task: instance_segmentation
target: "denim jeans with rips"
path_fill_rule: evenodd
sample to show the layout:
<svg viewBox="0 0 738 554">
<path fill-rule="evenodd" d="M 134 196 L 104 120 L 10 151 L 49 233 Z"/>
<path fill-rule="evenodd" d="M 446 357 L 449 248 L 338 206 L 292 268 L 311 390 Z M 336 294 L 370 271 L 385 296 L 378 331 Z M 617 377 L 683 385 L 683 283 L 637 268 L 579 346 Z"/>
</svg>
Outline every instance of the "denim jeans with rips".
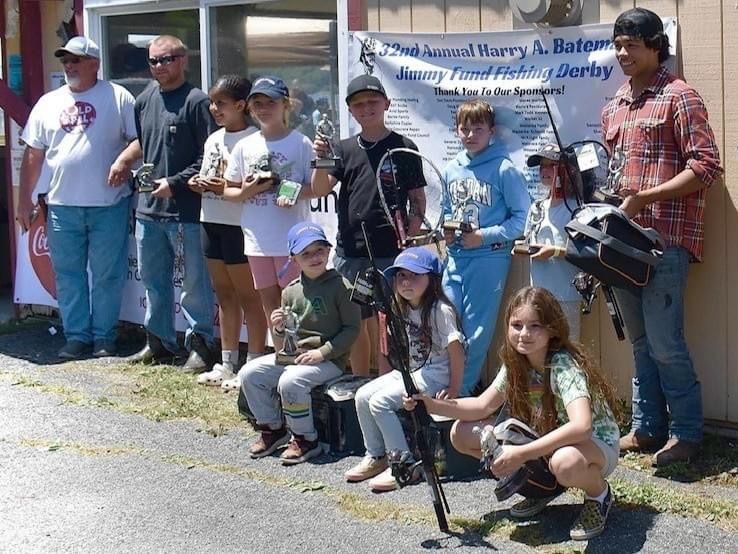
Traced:
<svg viewBox="0 0 738 554">
<path fill-rule="evenodd" d="M 127 196 L 112 206 L 84 207 L 50 205 L 47 226 L 49 248 L 56 281 L 58 303 L 66 339 L 90 344 L 96 341 L 115 341 L 126 271 L 129 208 L 131 199 Z"/>
<path fill-rule="evenodd" d="M 647 286 L 635 292 L 622 289 L 616 289 L 616 295 L 633 348 L 635 367 L 635 375 L 632 381 L 632 429 L 651 436 L 661 437 L 668 436 L 692 442 L 701 442 L 703 434 L 703 413 L 701 387 L 684 336 L 684 296 L 689 264 L 689 252 L 681 247 L 669 247 L 664 252 L 663 258 Z"/>
<path fill-rule="evenodd" d="M 146 290 L 146 311 L 144 324 L 148 332 L 161 339 L 167 349 L 175 353 L 177 349 L 175 317 L 174 284 L 181 285 L 180 305 L 184 316 L 188 323 L 188 328 L 185 333 L 185 346 L 188 347 L 192 333 L 200 334 L 210 344 L 213 339 L 214 309 L 214 296 L 202 249 L 199 223 L 185 223 L 137 219 L 135 231 L 139 264 L 142 281 Z"/>
</svg>

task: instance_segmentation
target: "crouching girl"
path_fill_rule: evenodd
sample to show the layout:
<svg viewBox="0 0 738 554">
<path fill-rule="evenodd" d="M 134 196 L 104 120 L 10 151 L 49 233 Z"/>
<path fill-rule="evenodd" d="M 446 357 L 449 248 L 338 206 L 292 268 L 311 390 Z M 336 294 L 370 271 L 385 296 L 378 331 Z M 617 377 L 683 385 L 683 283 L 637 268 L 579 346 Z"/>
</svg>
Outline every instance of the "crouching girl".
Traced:
<svg viewBox="0 0 738 554">
<path fill-rule="evenodd" d="M 541 437 L 525 445 L 504 445 L 491 466 L 492 473 L 501 478 L 511 475 L 528 461 L 543 457 L 548 458 L 549 468 L 562 486 L 582 489 L 585 494 L 583 510 L 569 533 L 574 540 L 589 540 L 602 532 L 614 498 L 605 478 L 613 472 L 618 462 L 619 431 L 613 413 L 617 406 L 612 389 L 579 345 L 570 341 L 567 319 L 556 299 L 545 289 L 528 287 L 521 290 L 511 299 L 506 312 L 506 339 L 501 355 L 503 364 L 494 381 L 479 397 L 454 400 L 435 399 L 423 394 L 413 399 L 405 399 L 405 407 L 412 410 L 417 400 L 423 401 L 428 411 L 458 419 L 452 430 L 452 444 L 462 453 L 481 458 L 482 452 L 493 450 L 486 444 L 480 444 L 479 429 L 492 423 L 491 415 L 506 403 L 509 415 L 526 423 L 538 431 Z M 521 518 L 534 516 L 556 497 L 524 499 L 510 509 L 511 516 Z M 486 438 L 493 435 L 481 433 Z"/>
</svg>

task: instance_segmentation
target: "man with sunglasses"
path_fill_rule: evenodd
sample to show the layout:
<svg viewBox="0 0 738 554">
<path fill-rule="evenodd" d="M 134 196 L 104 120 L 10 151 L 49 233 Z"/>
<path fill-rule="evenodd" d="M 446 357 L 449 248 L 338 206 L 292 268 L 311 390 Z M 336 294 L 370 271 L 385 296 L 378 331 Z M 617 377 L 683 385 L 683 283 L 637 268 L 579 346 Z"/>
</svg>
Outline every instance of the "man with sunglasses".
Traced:
<svg viewBox="0 0 738 554">
<path fill-rule="evenodd" d="M 131 190 L 127 187 L 108 186 L 108 173 L 117 156 L 136 137 L 133 96 L 121 86 L 98 79 L 100 48 L 91 40 L 79 35 L 54 52 L 63 68 L 67 84 L 42 96 L 32 110 L 22 136 L 26 146 L 21 167 L 18 221 L 25 232 L 29 229 L 37 209 L 33 204 L 38 194 L 45 194 L 48 207 L 48 243 L 56 281 L 57 299 L 67 342 L 58 354 L 61 359 L 76 359 L 91 351 L 97 358 L 115 354 L 116 331 L 127 267 L 128 222 Z"/>
<path fill-rule="evenodd" d="M 148 61 L 154 81 L 136 98 L 135 117 L 138 138 L 120 156 L 111 171 L 110 182 L 118 182 L 128 177 L 133 162 L 143 155 L 143 162 L 153 164 L 154 190 L 150 192 L 139 191 L 136 215 L 136 237 L 140 272 L 146 291 L 146 313 L 144 322 L 147 332 L 147 343 L 142 350 L 129 359 L 134 362 L 151 363 L 171 362 L 178 348 L 174 323 L 175 309 L 173 281 L 177 281 L 176 268 L 181 263 L 182 270 L 180 306 L 190 326 L 185 335 L 185 344 L 191 352 L 183 370 L 193 372 L 207 371 L 212 364 L 211 345 L 213 339 L 214 299 L 200 240 L 200 215 L 201 197 L 187 186 L 188 180 L 200 170 L 205 140 L 217 128 L 209 112 L 209 100 L 206 94 L 186 80 L 187 49 L 179 38 L 162 34 L 149 44 Z"/>
</svg>

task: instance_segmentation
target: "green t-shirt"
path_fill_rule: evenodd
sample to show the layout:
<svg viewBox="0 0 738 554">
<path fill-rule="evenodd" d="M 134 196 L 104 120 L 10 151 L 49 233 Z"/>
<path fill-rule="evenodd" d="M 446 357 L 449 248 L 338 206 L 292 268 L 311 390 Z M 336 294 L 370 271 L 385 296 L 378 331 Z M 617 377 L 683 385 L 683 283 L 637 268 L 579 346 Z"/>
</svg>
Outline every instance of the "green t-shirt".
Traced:
<svg viewBox="0 0 738 554">
<path fill-rule="evenodd" d="M 552 356 L 550 365 L 551 377 L 551 386 L 554 397 L 558 424 L 562 425 L 570 421 L 565 407 L 574 400 L 584 397 L 590 399 L 593 415 L 592 419 L 593 431 L 593 436 L 613 447 L 618 448 L 620 432 L 611 409 L 603 399 L 593 402 L 588 388 L 586 375 L 568 351 L 561 350 Z M 533 420 L 541 412 L 544 381 L 544 374 L 530 368 L 529 379 L 529 396 L 532 407 Z M 506 367 L 502 365 L 492 385 L 497 391 L 504 392 L 507 386 Z"/>
</svg>

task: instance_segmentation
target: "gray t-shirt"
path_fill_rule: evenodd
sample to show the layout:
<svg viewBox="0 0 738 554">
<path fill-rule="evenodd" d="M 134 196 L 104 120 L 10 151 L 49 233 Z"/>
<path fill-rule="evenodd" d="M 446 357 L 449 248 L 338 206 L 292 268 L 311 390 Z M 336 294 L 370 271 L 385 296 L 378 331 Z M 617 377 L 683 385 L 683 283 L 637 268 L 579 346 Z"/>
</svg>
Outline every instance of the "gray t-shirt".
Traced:
<svg viewBox="0 0 738 554">
<path fill-rule="evenodd" d="M 110 167 L 120 153 L 136 136 L 134 121 L 134 100 L 131 94 L 122 87 L 106 81 L 99 80 L 92 88 L 80 93 L 73 92 L 65 85 L 42 96 L 33 108 L 22 134 L 22 139 L 29 147 L 46 151 L 40 176 L 34 191 L 36 195 L 48 193 L 47 204 L 83 207 L 98 207 L 114 205 L 123 197 L 132 194 L 129 186 L 111 187 L 107 182 Z"/>
</svg>

